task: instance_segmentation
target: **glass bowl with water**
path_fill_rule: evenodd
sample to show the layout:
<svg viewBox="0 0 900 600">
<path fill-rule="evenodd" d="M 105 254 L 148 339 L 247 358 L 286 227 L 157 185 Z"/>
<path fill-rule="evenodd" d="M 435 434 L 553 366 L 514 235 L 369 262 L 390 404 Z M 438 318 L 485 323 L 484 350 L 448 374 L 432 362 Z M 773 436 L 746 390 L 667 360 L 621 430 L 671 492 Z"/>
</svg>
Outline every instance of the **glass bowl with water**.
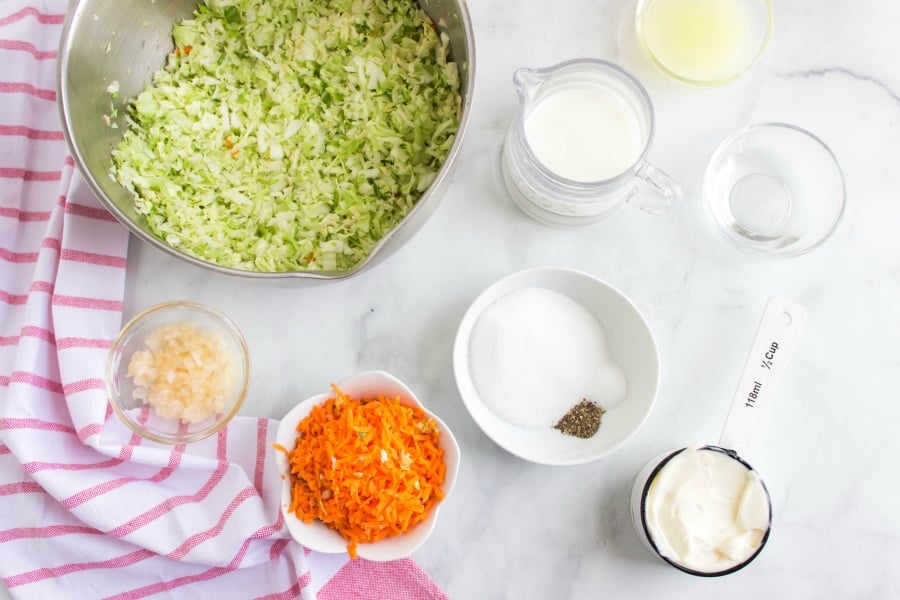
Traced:
<svg viewBox="0 0 900 600">
<path fill-rule="evenodd" d="M 703 185 L 703 195 L 713 221 L 726 238 L 751 251 L 765 255 L 785 257 L 801 255 L 817 247 L 829 238 L 841 220 L 844 211 L 846 195 L 844 179 L 840 166 L 828 146 L 817 137 L 801 128 L 781 123 L 760 123 L 742 129 L 723 141 L 713 154 L 708 164 Z"/>
</svg>

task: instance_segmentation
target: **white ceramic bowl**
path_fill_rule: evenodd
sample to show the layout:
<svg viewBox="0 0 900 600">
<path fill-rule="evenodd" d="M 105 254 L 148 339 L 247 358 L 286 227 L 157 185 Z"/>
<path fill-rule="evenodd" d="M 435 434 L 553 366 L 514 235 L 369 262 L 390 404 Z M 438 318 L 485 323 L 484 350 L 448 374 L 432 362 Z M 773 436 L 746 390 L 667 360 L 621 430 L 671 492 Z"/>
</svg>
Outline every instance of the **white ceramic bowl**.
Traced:
<svg viewBox="0 0 900 600">
<path fill-rule="evenodd" d="M 368 371 L 347 378 L 337 383 L 337 387 L 344 393 L 355 398 L 379 396 L 398 397 L 403 405 L 419 407 L 429 418 L 434 419 L 440 431 L 440 446 L 443 451 L 446 468 L 445 480 L 441 487 L 445 497 L 433 507 L 426 519 L 416 525 L 403 535 L 383 539 L 373 543 L 360 543 L 357 548 L 358 557 L 374 561 L 389 561 L 408 557 L 427 540 L 435 526 L 440 508 L 452 491 L 459 470 L 460 456 L 459 447 L 450 429 L 435 415 L 426 408 L 405 384 L 384 371 Z M 348 542 L 336 531 L 317 520 L 307 525 L 288 509 L 291 502 L 291 485 L 288 459 L 280 450 L 276 454 L 276 461 L 283 480 L 281 505 L 287 527 L 293 538 L 308 549 L 329 554 L 346 553 Z M 280 423 L 276 435 L 277 443 L 290 450 L 296 446 L 296 425 L 309 414 L 313 408 L 335 394 L 329 391 L 304 400 L 287 413 Z"/>
<path fill-rule="evenodd" d="M 461 321 L 453 349 L 453 361 L 457 384 L 463 401 L 473 419 L 489 438 L 509 452 L 528 461 L 549 465 L 570 465 L 586 463 L 606 456 L 620 447 L 642 426 L 649 414 L 656 396 L 660 374 L 658 349 L 649 325 L 634 304 L 618 290 L 599 279 L 583 272 L 564 268 L 538 267 L 511 274 L 489 287 L 474 300 Z M 579 303 L 594 315 L 604 327 L 612 357 L 624 372 L 627 382 L 627 394 L 623 400 L 607 410 L 597 433 L 588 439 L 567 436 L 554 429 L 528 429 L 508 422 L 497 416 L 478 394 L 470 374 L 469 349 L 473 327 L 487 307 L 505 294 L 527 287 L 541 287 L 564 294 Z"/>
</svg>

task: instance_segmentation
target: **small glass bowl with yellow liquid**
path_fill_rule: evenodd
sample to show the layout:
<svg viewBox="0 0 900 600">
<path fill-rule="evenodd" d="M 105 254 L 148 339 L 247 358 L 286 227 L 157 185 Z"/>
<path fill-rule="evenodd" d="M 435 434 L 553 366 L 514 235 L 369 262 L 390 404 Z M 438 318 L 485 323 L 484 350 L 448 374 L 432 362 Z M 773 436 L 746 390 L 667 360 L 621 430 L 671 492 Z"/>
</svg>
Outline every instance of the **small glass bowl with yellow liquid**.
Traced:
<svg viewBox="0 0 900 600">
<path fill-rule="evenodd" d="M 716 86 L 731 82 L 745 74 L 765 51 L 772 35 L 773 15 L 771 0 L 639 0 L 636 13 L 637 37 L 643 52 L 659 69 L 672 78 L 684 83 L 700 86 Z"/>
</svg>

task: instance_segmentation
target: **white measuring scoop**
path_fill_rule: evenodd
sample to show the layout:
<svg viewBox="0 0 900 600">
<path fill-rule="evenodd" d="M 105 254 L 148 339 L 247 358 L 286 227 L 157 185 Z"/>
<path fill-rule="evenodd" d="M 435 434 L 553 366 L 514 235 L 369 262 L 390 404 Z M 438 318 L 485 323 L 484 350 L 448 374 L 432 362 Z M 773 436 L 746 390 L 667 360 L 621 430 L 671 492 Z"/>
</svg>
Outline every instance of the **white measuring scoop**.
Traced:
<svg viewBox="0 0 900 600">
<path fill-rule="evenodd" d="M 772 297 L 767 303 L 734 396 L 730 410 L 719 439 L 719 447 L 730 449 L 741 455 L 745 454 L 763 418 L 781 380 L 784 370 L 806 321 L 807 313 L 804 307 L 782 298 Z"/>
<path fill-rule="evenodd" d="M 745 567 L 762 551 L 771 529 L 771 499 L 762 480 L 749 464 L 743 459 L 773 397 L 808 316 L 804 307 L 780 297 L 773 297 L 767 302 L 717 446 L 696 445 L 663 453 L 648 462 L 636 477 L 631 498 L 632 519 L 636 531 L 643 544 L 657 557 L 684 572 L 705 577 L 726 575 Z M 718 540 L 702 531 L 703 510 L 711 514 L 722 508 L 712 499 L 718 492 L 704 493 L 716 487 L 712 469 L 696 471 L 694 477 L 683 474 L 695 464 L 727 466 L 721 473 L 729 472 L 729 483 L 747 481 L 746 485 L 731 488 L 741 493 L 734 521 L 747 529 L 726 540 Z M 670 537 L 692 538 L 688 556 L 669 542 Z M 692 495 L 696 500 L 680 507 L 674 498 Z M 672 488 L 672 481 L 680 482 L 679 477 L 685 482 L 683 488 Z M 720 522 L 710 527 L 711 531 L 721 531 Z M 662 491 L 666 486 L 678 493 Z"/>
</svg>

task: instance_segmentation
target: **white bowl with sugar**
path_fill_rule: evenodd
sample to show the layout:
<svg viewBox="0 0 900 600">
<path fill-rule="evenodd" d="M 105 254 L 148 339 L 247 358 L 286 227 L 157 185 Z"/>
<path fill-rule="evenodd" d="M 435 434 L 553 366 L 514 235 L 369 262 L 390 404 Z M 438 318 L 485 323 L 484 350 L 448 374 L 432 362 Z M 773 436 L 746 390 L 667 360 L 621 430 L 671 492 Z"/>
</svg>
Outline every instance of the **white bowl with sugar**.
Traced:
<svg viewBox="0 0 900 600">
<path fill-rule="evenodd" d="M 460 323 L 453 350 L 454 371 L 461 398 L 474 421 L 495 443 L 516 456 L 532 462 L 550 465 L 569 465 L 585 463 L 607 455 L 623 445 L 644 424 L 655 400 L 660 376 L 659 355 L 654 336 L 645 318 L 627 297 L 608 283 L 581 271 L 555 267 L 539 267 L 513 273 L 490 286 L 474 300 Z M 600 427 L 591 436 L 566 435 L 556 425 L 583 399 L 603 408 Z"/>
</svg>

